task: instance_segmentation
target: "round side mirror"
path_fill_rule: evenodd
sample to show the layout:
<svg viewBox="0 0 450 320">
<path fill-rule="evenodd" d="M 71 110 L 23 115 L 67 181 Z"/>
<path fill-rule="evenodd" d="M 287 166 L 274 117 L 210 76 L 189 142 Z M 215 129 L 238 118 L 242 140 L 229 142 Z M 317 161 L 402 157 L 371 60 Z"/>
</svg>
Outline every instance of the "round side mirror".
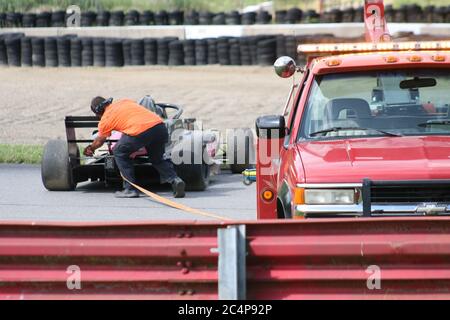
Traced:
<svg viewBox="0 0 450 320">
<path fill-rule="evenodd" d="M 275 71 L 278 76 L 282 78 L 289 78 L 293 76 L 297 70 L 297 66 L 293 58 L 287 56 L 283 56 L 283 57 L 278 58 L 274 64 Z"/>
</svg>

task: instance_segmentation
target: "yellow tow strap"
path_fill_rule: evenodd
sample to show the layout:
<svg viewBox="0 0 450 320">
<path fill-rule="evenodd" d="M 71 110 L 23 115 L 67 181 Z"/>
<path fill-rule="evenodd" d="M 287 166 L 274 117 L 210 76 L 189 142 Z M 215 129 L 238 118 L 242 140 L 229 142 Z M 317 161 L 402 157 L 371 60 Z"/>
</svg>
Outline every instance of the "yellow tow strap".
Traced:
<svg viewBox="0 0 450 320">
<path fill-rule="evenodd" d="M 221 216 L 206 212 L 183 205 L 165 198 L 160 196 L 145 189 L 131 182 L 127 179 L 121 174 L 122 178 L 129 183 L 138 190 L 145 194 L 157 202 L 176 209 L 189 213 L 196 215 L 199 215 L 220 220 L 224 221 L 228 221 L 232 219 L 226 218 Z"/>
</svg>

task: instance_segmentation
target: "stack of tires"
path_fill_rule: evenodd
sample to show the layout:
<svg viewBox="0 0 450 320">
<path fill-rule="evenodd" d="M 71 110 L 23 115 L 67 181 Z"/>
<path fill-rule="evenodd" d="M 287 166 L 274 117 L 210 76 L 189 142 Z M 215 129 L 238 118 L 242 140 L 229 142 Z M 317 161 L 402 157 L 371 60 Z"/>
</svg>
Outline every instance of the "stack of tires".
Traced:
<svg viewBox="0 0 450 320">
<path fill-rule="evenodd" d="M 197 11 L 193 10 L 184 13 L 184 24 L 187 25 L 199 25 L 200 23 L 200 15 Z"/>
<path fill-rule="evenodd" d="M 218 43 L 217 39 L 207 39 L 208 53 L 208 64 L 210 65 L 214 65 L 219 63 L 218 56 L 218 48 L 217 50 Z"/>
<path fill-rule="evenodd" d="M 55 11 L 51 13 L 51 26 L 54 27 L 66 27 L 66 15 L 65 11 Z"/>
<path fill-rule="evenodd" d="M 33 55 L 32 51 L 33 49 L 31 45 L 31 38 L 29 37 L 22 37 L 20 40 L 20 49 L 21 55 L 20 59 L 22 67 L 29 67 L 33 66 L 33 59 L 32 55 Z"/>
<path fill-rule="evenodd" d="M 200 12 L 199 15 L 199 24 L 202 25 L 209 25 L 213 24 L 213 22 L 214 14 L 213 14 L 210 12 Z"/>
<path fill-rule="evenodd" d="M 157 39 L 147 38 L 145 39 L 144 40 L 144 60 L 146 65 L 155 65 L 158 63 L 157 56 Z"/>
<path fill-rule="evenodd" d="M 148 10 L 140 13 L 139 18 L 140 25 L 154 25 L 155 23 L 155 17 L 153 12 Z"/>
<path fill-rule="evenodd" d="M 169 43 L 169 56 L 168 65 L 171 66 L 177 66 L 184 65 L 185 63 L 184 51 L 183 42 L 178 40 L 175 40 Z"/>
<path fill-rule="evenodd" d="M 73 37 L 68 36 L 64 36 L 62 37 L 58 37 L 56 41 L 57 43 L 58 66 L 65 67 L 70 67 L 71 65 L 71 38 Z"/>
<path fill-rule="evenodd" d="M 75 37 L 70 40 L 70 52 L 71 66 L 74 67 L 81 67 L 82 65 L 82 40 L 79 38 Z"/>
<path fill-rule="evenodd" d="M 241 65 L 241 52 L 239 38 L 233 38 L 229 40 L 229 46 L 230 52 L 229 50 L 230 58 L 230 65 L 237 66 Z"/>
<path fill-rule="evenodd" d="M 196 65 L 196 51 L 195 40 L 185 40 L 183 44 L 184 56 L 184 64 L 192 66 L 192 65 Z"/>
<path fill-rule="evenodd" d="M 173 11 L 169 13 L 168 14 L 169 25 L 183 25 L 184 23 L 184 12 L 182 11 L 180 11 L 176 10 L 178 11 Z M 197 22 L 198 20 L 198 13 L 197 15 Z"/>
<path fill-rule="evenodd" d="M 123 47 L 122 41 L 119 39 L 107 39 L 105 42 L 105 66 L 108 67 L 120 67 L 124 66 L 124 62 Z"/>
<path fill-rule="evenodd" d="M 42 13 L 38 13 L 36 17 L 36 27 L 42 28 L 45 27 L 50 27 L 51 25 L 51 13 L 49 12 L 40 12 Z"/>
<path fill-rule="evenodd" d="M 127 26 L 134 26 L 139 25 L 139 12 L 135 10 L 131 10 L 127 12 L 124 18 L 124 24 Z"/>
<path fill-rule="evenodd" d="M 217 49 L 218 63 L 221 65 L 230 65 L 230 53 L 229 38 L 227 37 L 222 37 L 217 40 Z"/>
<path fill-rule="evenodd" d="M 36 27 L 37 22 L 37 18 L 36 14 L 32 13 L 25 13 L 22 17 L 22 26 L 25 28 L 32 28 Z"/>
<path fill-rule="evenodd" d="M 127 66 L 128 66 L 132 65 L 131 58 L 131 46 L 132 40 L 130 39 L 125 39 L 122 44 L 123 49 L 123 53 L 124 65 Z"/>
<path fill-rule="evenodd" d="M 166 38 L 162 38 L 157 40 L 157 64 L 160 65 L 168 65 L 169 59 L 169 43 L 172 41 Z"/>
<path fill-rule="evenodd" d="M 242 14 L 242 24 L 245 25 L 252 25 L 256 23 L 256 13 L 254 12 L 249 12 Z"/>
<path fill-rule="evenodd" d="M 235 11 L 231 11 L 225 15 L 225 21 L 227 25 L 240 25 L 241 23 L 241 16 L 239 12 Z"/>
<path fill-rule="evenodd" d="M 97 15 L 95 12 L 91 11 L 81 12 L 81 26 L 84 27 L 91 27 L 96 25 L 97 21 Z"/>
<path fill-rule="evenodd" d="M 212 24 L 215 25 L 225 25 L 226 23 L 226 18 L 225 13 L 221 12 L 216 14 L 215 14 L 212 20 Z"/>
<path fill-rule="evenodd" d="M 195 43 L 195 57 L 196 65 L 207 65 L 208 63 L 208 45 L 207 40 L 196 40 Z"/>
<path fill-rule="evenodd" d="M 256 16 L 256 23 L 259 24 L 270 24 L 272 20 L 272 16 L 269 12 L 265 11 L 259 11 Z"/>
<path fill-rule="evenodd" d="M 88 67 L 93 66 L 93 42 L 92 38 L 82 38 L 81 41 L 82 49 L 81 53 L 82 59 L 82 66 L 84 67 Z"/>
<path fill-rule="evenodd" d="M 131 65 L 136 66 L 146 65 L 145 64 L 144 55 L 144 43 L 143 39 L 135 39 L 131 40 L 131 46 L 130 50 L 131 54 Z"/>
<path fill-rule="evenodd" d="M 35 67 L 45 67 L 45 40 L 44 38 L 36 37 L 38 38 L 33 38 L 31 39 L 32 61 L 32 65 Z"/>
<path fill-rule="evenodd" d="M 253 63 L 252 56 L 250 48 L 250 42 L 249 37 L 241 37 L 239 39 L 240 59 L 241 65 L 252 65 Z"/>
<path fill-rule="evenodd" d="M 257 48 L 258 64 L 261 65 L 272 65 L 275 61 L 277 57 L 276 56 L 276 48 L 277 42 L 276 38 L 272 37 L 268 37 L 266 38 L 262 38 L 259 42 L 258 40 Z"/>
<path fill-rule="evenodd" d="M 110 22 L 111 16 L 110 12 L 108 11 L 100 11 L 97 13 L 96 20 L 96 25 L 99 26 L 108 26 Z"/>
<path fill-rule="evenodd" d="M 155 17 L 155 25 L 169 25 L 169 17 L 167 12 L 163 10 L 155 14 L 154 19 Z"/>
<path fill-rule="evenodd" d="M 93 41 L 93 66 L 96 67 L 103 67 L 106 65 L 105 58 L 106 58 L 105 53 L 105 39 L 101 38 L 94 38 Z"/>
<path fill-rule="evenodd" d="M 57 43 L 57 41 L 56 37 L 46 37 L 44 42 L 45 52 L 45 66 L 48 67 L 57 67 L 58 65 Z"/>
<path fill-rule="evenodd" d="M 24 36 L 21 34 L 7 34 L 5 35 L 4 36 L 4 45 L 6 56 L 6 60 L 8 65 L 11 66 L 21 66 L 21 38 Z"/>
<path fill-rule="evenodd" d="M 114 11 L 110 13 L 109 26 L 122 26 L 124 23 L 124 12 L 122 11 Z"/>
</svg>

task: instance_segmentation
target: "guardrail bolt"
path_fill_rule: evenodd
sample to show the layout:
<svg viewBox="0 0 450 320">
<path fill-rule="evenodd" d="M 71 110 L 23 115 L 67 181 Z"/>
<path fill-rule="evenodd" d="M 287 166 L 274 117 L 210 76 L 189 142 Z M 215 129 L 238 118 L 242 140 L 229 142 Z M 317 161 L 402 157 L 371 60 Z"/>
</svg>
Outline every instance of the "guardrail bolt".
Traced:
<svg viewBox="0 0 450 320">
<path fill-rule="evenodd" d="M 179 289 L 178 294 L 182 296 L 186 294 L 186 291 L 184 290 L 180 290 Z"/>
<path fill-rule="evenodd" d="M 186 238 L 192 238 L 193 236 L 192 232 L 187 232 L 185 235 Z"/>
<path fill-rule="evenodd" d="M 184 236 L 184 234 L 183 233 L 179 233 L 175 236 L 178 238 L 183 238 Z"/>
<path fill-rule="evenodd" d="M 189 294 L 191 296 L 195 294 L 195 290 L 189 290 L 186 292 L 188 296 Z"/>
<path fill-rule="evenodd" d="M 192 262 L 191 261 L 187 261 L 186 260 L 185 265 L 187 268 L 191 268 L 192 266 Z"/>
<path fill-rule="evenodd" d="M 178 266 L 176 267 L 184 267 L 184 263 L 180 261 L 178 261 L 176 265 Z"/>
<path fill-rule="evenodd" d="M 183 268 L 181 271 L 182 274 L 188 274 L 189 273 L 189 269 L 187 268 Z"/>
</svg>

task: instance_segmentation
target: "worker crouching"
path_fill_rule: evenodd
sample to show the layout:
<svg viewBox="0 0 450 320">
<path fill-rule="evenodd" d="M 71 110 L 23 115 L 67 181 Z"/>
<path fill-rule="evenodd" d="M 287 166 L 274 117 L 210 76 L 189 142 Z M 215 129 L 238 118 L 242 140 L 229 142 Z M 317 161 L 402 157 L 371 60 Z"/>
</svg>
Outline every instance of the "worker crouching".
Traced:
<svg viewBox="0 0 450 320">
<path fill-rule="evenodd" d="M 185 197 L 185 182 L 177 176 L 172 161 L 164 159 L 165 146 L 169 139 L 168 131 L 162 119 L 156 114 L 131 100 L 120 100 L 114 103 L 112 98 L 108 100 L 102 97 L 95 97 L 91 103 L 91 109 L 100 119 L 98 130 L 98 135 L 92 144 L 85 148 L 84 155 L 89 156 L 93 156 L 95 151 L 102 146 L 111 135 L 114 130 L 122 133 L 122 137 L 113 149 L 113 153 L 118 167 L 121 173 L 127 181 L 124 181 L 124 190 L 116 193 L 116 198 L 135 198 L 139 197 L 139 193 L 130 183 L 136 183 L 133 161 L 130 156 L 144 147 L 146 148 L 151 162 L 153 166 L 158 172 L 160 176 L 161 184 L 171 183 L 175 199 Z"/>
</svg>

